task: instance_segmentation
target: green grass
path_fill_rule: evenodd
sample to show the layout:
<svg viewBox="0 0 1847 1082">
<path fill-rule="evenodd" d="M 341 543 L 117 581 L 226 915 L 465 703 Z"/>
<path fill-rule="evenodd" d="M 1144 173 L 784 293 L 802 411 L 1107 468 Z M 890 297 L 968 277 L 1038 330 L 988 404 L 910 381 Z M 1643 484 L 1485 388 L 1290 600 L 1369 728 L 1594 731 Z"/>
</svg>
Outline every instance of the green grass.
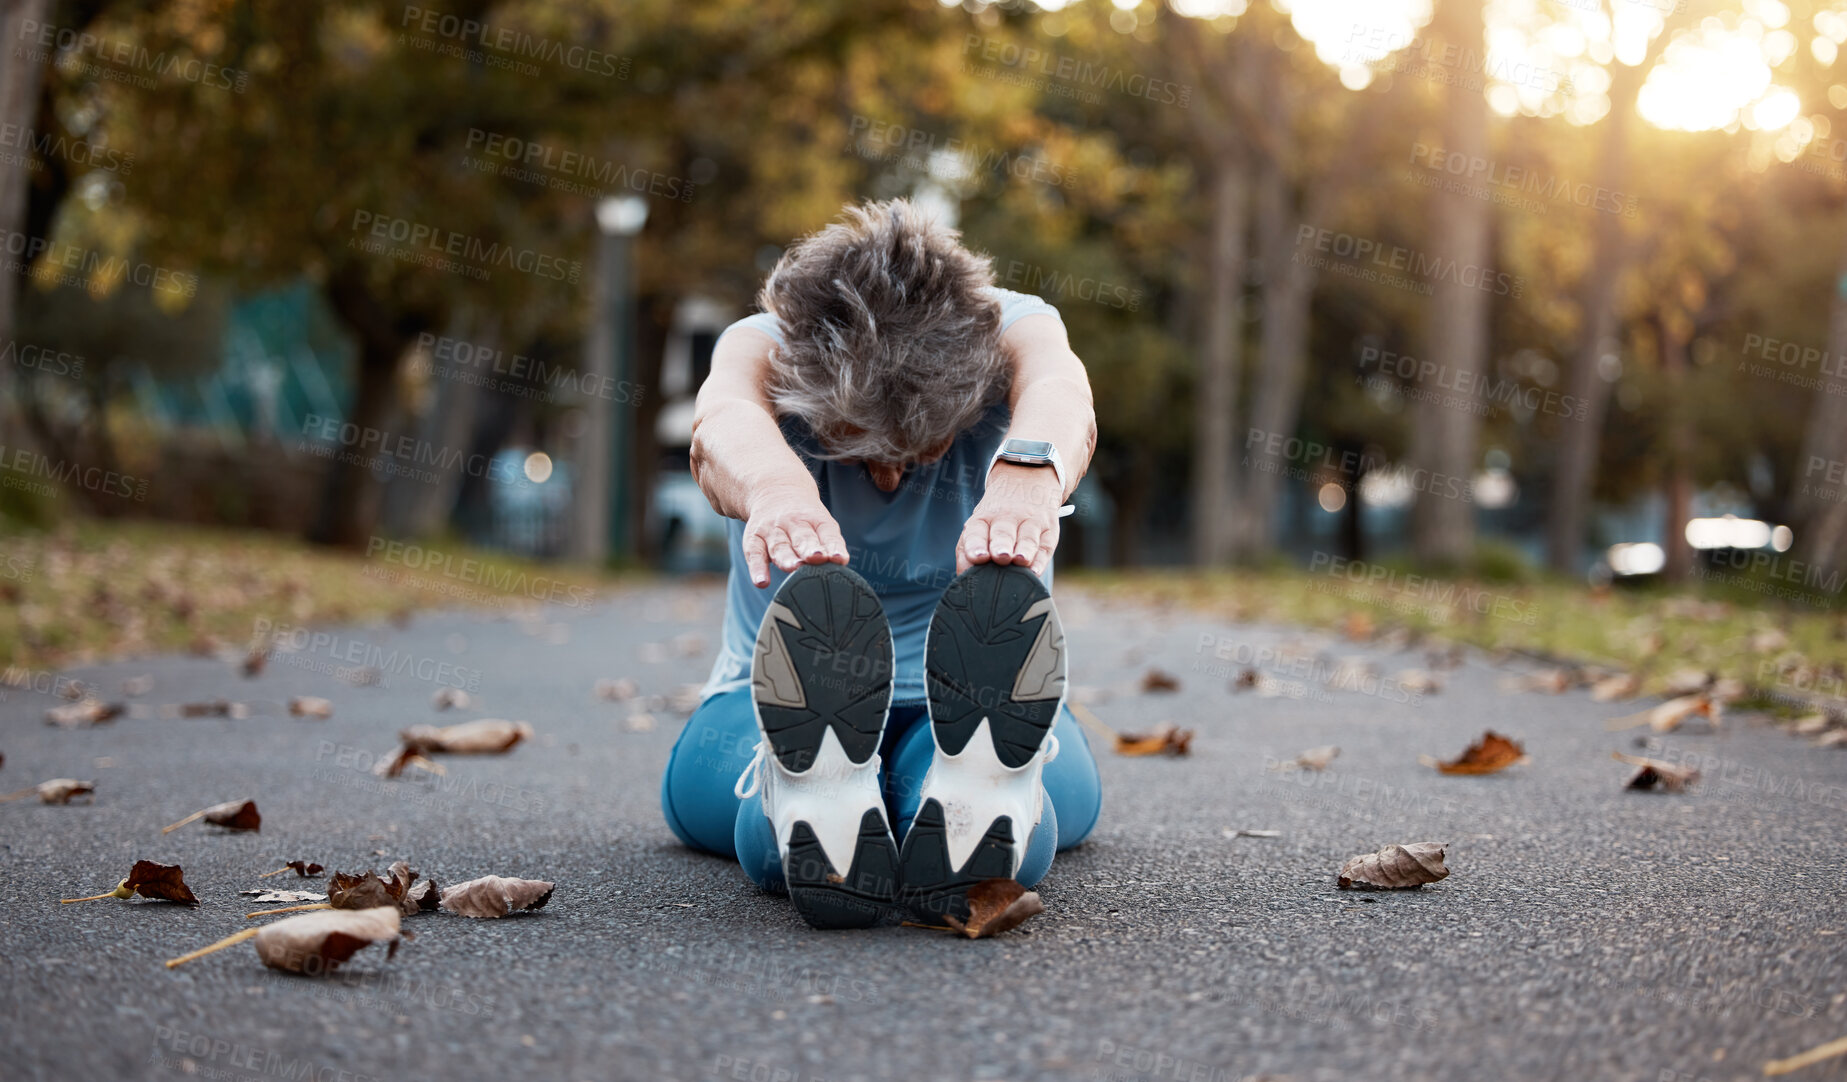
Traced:
<svg viewBox="0 0 1847 1082">
<path fill-rule="evenodd" d="M 1360 642 L 1401 628 L 1433 645 L 1453 641 L 1496 651 L 1522 652 L 1565 664 L 1596 665 L 1641 675 L 1646 690 L 1658 691 L 1671 673 L 1693 667 L 1740 681 L 1751 691 L 1748 704 L 1780 713 L 1807 712 L 1813 700 L 1836 709 L 1847 708 L 1847 609 L 1836 594 L 1812 590 L 1797 603 L 1773 599 L 1757 581 L 1703 582 L 1683 588 L 1590 588 L 1585 584 L 1497 566 L 1491 575 L 1423 579 L 1402 567 L 1355 565 L 1361 570 L 1332 574 L 1326 564 L 1316 570 L 1272 567 L 1237 571 L 1075 572 L 1060 579 L 1084 585 L 1103 595 L 1182 605 L 1235 622 L 1259 622 L 1335 629 Z"/>
<path fill-rule="evenodd" d="M 48 669 L 116 657 L 171 651 L 208 652 L 249 646 L 261 625 L 294 626 L 401 619 L 416 609 L 437 606 L 526 610 L 546 601 L 578 604 L 606 591 L 618 580 L 585 568 L 538 563 L 440 542 L 415 550 L 383 550 L 369 556 L 320 548 L 283 536 L 156 523 L 71 520 L 51 530 L 0 533 L 0 666 Z"/>
</svg>

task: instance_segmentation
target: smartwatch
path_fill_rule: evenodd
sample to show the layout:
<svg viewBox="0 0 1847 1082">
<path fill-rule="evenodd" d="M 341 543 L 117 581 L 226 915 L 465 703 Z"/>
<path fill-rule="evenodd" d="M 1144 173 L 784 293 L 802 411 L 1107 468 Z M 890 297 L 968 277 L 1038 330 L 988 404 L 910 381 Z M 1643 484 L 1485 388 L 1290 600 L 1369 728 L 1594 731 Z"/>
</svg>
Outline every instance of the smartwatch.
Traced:
<svg viewBox="0 0 1847 1082">
<path fill-rule="evenodd" d="M 1055 445 L 1049 441 L 1014 438 L 1008 438 L 1003 441 L 991 460 L 988 469 L 992 470 L 994 464 L 1002 461 L 1030 467 L 1050 467 L 1059 481 L 1061 494 L 1065 491 L 1067 482 L 1061 458 Z M 1059 517 L 1067 517 L 1077 509 L 1071 504 L 1065 504 L 1058 512 Z"/>
</svg>

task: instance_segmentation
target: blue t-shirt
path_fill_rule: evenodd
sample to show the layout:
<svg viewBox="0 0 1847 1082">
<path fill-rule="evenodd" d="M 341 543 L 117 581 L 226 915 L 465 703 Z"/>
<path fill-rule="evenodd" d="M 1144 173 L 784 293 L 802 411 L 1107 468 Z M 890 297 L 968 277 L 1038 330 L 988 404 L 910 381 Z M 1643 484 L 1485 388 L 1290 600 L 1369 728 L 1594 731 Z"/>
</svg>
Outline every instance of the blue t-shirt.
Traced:
<svg viewBox="0 0 1847 1082">
<path fill-rule="evenodd" d="M 956 574 L 955 548 L 964 526 L 983 495 L 990 461 L 1006 433 L 1011 412 L 1004 401 L 988 409 L 977 423 L 959 433 L 948 453 L 934 463 L 908 469 L 895 492 L 880 491 L 863 465 L 820 459 L 821 445 L 799 420 L 784 419 L 781 431 L 816 481 L 822 503 L 836 519 L 848 549 L 848 567 L 863 577 L 879 596 L 891 626 L 897 663 L 893 702 L 922 702 L 926 697 L 923 673 L 924 648 L 929 623 L 940 597 Z M 727 522 L 730 565 L 721 651 L 702 693 L 703 697 L 748 686 L 755 638 L 769 602 L 787 575 L 771 565 L 769 587 L 752 585 L 742 553 L 743 521 Z M 989 291 L 1001 307 L 1001 331 L 1026 315 L 1048 314 L 1058 319 L 1057 309 L 1036 296 L 996 288 Z M 773 315 L 759 313 L 734 322 L 725 332 L 744 326 L 761 332 L 780 344 L 785 340 Z M 1050 563 L 1043 578 L 1051 585 Z"/>
</svg>

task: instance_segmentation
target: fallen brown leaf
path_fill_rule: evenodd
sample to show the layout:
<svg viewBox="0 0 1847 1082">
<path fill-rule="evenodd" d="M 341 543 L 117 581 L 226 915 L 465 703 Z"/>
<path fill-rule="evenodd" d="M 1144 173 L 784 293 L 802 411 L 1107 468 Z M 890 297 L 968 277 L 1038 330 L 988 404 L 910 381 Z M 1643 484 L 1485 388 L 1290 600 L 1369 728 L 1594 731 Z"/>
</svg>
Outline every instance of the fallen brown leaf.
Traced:
<svg viewBox="0 0 1847 1082">
<path fill-rule="evenodd" d="M 243 676 L 247 678 L 253 678 L 261 674 L 266 666 L 268 655 L 268 649 L 266 645 L 259 645 L 251 650 L 244 659 L 240 667 Z"/>
<path fill-rule="evenodd" d="M 1847 1035 L 1825 1043 L 1795 1056 L 1783 1059 L 1767 1061 L 1762 1069 L 1766 1077 L 1786 1074 L 1823 1061 L 1847 1054 Z"/>
<path fill-rule="evenodd" d="M 289 862 L 283 867 L 271 872 L 264 873 L 258 878 L 269 878 L 291 870 L 295 871 L 300 878 L 314 877 L 319 875 L 325 870 L 321 864 L 300 860 L 294 860 Z"/>
<path fill-rule="evenodd" d="M 1276 763 L 1271 769 L 1285 772 L 1296 769 L 1305 769 L 1317 771 L 1324 770 L 1338 755 L 1340 749 L 1336 746 L 1328 745 L 1309 749 L 1299 754 L 1295 759 Z"/>
<path fill-rule="evenodd" d="M 1432 763 L 1440 773 L 1452 775 L 1478 775 L 1496 773 L 1510 766 L 1527 761 L 1522 745 L 1489 729 L 1456 760 Z"/>
<path fill-rule="evenodd" d="M 45 723 L 70 728 L 104 723 L 112 721 L 126 712 L 125 703 L 106 703 L 96 698 L 87 698 L 71 704 L 46 710 Z"/>
<path fill-rule="evenodd" d="M 1426 842 L 1386 846 L 1374 853 L 1353 856 L 1342 864 L 1338 878 L 1338 886 L 1343 889 L 1382 890 L 1410 889 L 1445 878 L 1450 873 L 1444 864 L 1446 845 Z"/>
<path fill-rule="evenodd" d="M 1425 670 L 1413 669 L 1405 669 L 1398 674 L 1397 681 L 1407 691 L 1424 694 L 1437 694 L 1442 692 L 1444 685 L 1442 678 Z"/>
<path fill-rule="evenodd" d="M 198 811 L 162 829 L 162 834 L 167 833 L 198 819 L 232 830 L 249 831 L 259 831 L 261 824 L 261 816 L 253 800 L 224 802 Z"/>
<path fill-rule="evenodd" d="M 146 860 L 140 860 L 133 865 L 129 876 L 121 881 L 113 891 L 88 897 L 60 900 L 65 904 L 111 897 L 126 899 L 138 894 L 146 898 L 198 905 L 199 901 L 184 882 L 182 869 L 178 866 L 169 866 Z"/>
<path fill-rule="evenodd" d="M 594 694 L 601 699 L 618 702 L 633 698 L 638 692 L 638 687 L 635 681 L 626 677 L 614 679 L 599 679 L 594 686 Z"/>
<path fill-rule="evenodd" d="M 333 705 L 328 699 L 311 696 L 299 696 L 291 698 L 288 709 L 290 714 L 297 717 L 310 717 L 322 719 L 331 717 L 333 713 Z"/>
<path fill-rule="evenodd" d="M 0 796 L 0 804 L 35 794 L 44 804 L 67 804 L 74 796 L 94 796 L 95 781 L 82 781 L 74 779 L 61 778 L 48 780 L 37 785 Z"/>
<path fill-rule="evenodd" d="M 464 690 L 453 687 L 444 687 L 437 690 L 432 697 L 433 708 L 439 711 L 451 709 L 467 709 L 474 704 L 474 699 Z"/>
<path fill-rule="evenodd" d="M 1560 694 L 1572 689 L 1578 682 L 1578 674 L 1567 668 L 1553 668 L 1530 674 L 1526 679 L 1526 687 L 1531 690 L 1555 694 Z"/>
<path fill-rule="evenodd" d="M 1145 693 L 1166 693 L 1177 692 L 1181 686 L 1177 677 L 1158 668 L 1150 668 L 1144 675 L 1141 682 L 1141 690 Z"/>
<path fill-rule="evenodd" d="M 325 901 L 328 895 L 316 892 L 297 890 L 266 890 L 254 889 L 240 891 L 241 895 L 252 896 L 252 902 L 256 904 L 292 903 Z"/>
<path fill-rule="evenodd" d="M 1368 641 L 1373 635 L 1375 626 L 1372 616 L 1364 610 L 1352 610 L 1346 616 L 1343 622 L 1343 634 L 1349 641 L 1360 642 Z"/>
<path fill-rule="evenodd" d="M 405 861 L 397 861 L 391 865 L 385 878 L 371 871 L 360 874 L 335 872 L 329 884 L 328 905 L 335 909 L 364 909 L 390 905 L 406 915 L 436 909 L 438 900 L 438 888 L 432 880 L 418 881 L 416 872 Z"/>
<path fill-rule="evenodd" d="M 1604 702 L 1631 698 L 1640 692 L 1642 684 L 1640 677 L 1629 673 L 1620 673 L 1600 679 L 1592 686 L 1591 695 L 1593 701 Z"/>
<path fill-rule="evenodd" d="M 1637 770 L 1624 785 L 1625 789 L 1652 790 L 1658 787 L 1663 791 L 1680 792 L 1699 778 L 1701 772 L 1695 768 L 1643 757 L 1632 756 L 1619 752 L 1612 752 L 1612 757 L 1619 761 L 1636 766 Z"/>
<path fill-rule="evenodd" d="M 1114 737 L 1116 754 L 1135 757 L 1162 754 L 1169 754 L 1177 757 L 1189 755 L 1190 742 L 1194 734 L 1192 730 L 1178 728 L 1170 723 L 1163 722 L 1149 733 L 1116 733 Z"/>
<path fill-rule="evenodd" d="M 374 943 L 388 943 L 387 960 L 394 956 L 402 936 L 398 910 L 388 907 L 352 911 L 322 912 L 289 918 L 231 935 L 209 946 L 167 961 L 165 967 L 172 968 L 248 939 L 254 939 L 259 960 L 271 968 L 313 976 L 332 972 L 359 950 Z"/>
<path fill-rule="evenodd" d="M 970 939 L 989 938 L 1014 928 L 1046 910 L 1038 894 L 1026 889 L 1010 878 L 994 878 L 978 883 L 968 891 L 969 918 L 965 921 L 947 913 L 943 918 L 949 926 Z"/>
<path fill-rule="evenodd" d="M 490 875 L 454 885 L 441 891 L 440 906 L 445 911 L 472 918 L 497 918 L 520 912 L 528 912 L 545 906 L 553 894 L 553 882 L 527 880 Z"/>
<path fill-rule="evenodd" d="M 222 699 L 212 701 L 184 703 L 162 708 L 162 715 L 170 717 L 228 717 L 242 719 L 250 716 L 249 707 L 245 704 Z"/>
</svg>

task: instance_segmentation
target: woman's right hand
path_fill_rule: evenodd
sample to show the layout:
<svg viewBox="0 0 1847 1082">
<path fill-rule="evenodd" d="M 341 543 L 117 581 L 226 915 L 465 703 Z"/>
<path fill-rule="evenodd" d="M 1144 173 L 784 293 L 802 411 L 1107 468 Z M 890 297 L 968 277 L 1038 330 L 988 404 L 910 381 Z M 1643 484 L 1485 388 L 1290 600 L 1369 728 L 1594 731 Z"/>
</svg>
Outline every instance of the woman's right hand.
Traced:
<svg viewBox="0 0 1847 1082">
<path fill-rule="evenodd" d="M 848 552 L 838 525 L 825 507 L 812 492 L 772 489 L 760 493 L 752 499 L 742 542 L 742 550 L 753 585 L 764 589 L 770 582 L 769 567 L 771 563 L 784 572 L 793 571 L 803 564 L 848 563 Z"/>
</svg>

